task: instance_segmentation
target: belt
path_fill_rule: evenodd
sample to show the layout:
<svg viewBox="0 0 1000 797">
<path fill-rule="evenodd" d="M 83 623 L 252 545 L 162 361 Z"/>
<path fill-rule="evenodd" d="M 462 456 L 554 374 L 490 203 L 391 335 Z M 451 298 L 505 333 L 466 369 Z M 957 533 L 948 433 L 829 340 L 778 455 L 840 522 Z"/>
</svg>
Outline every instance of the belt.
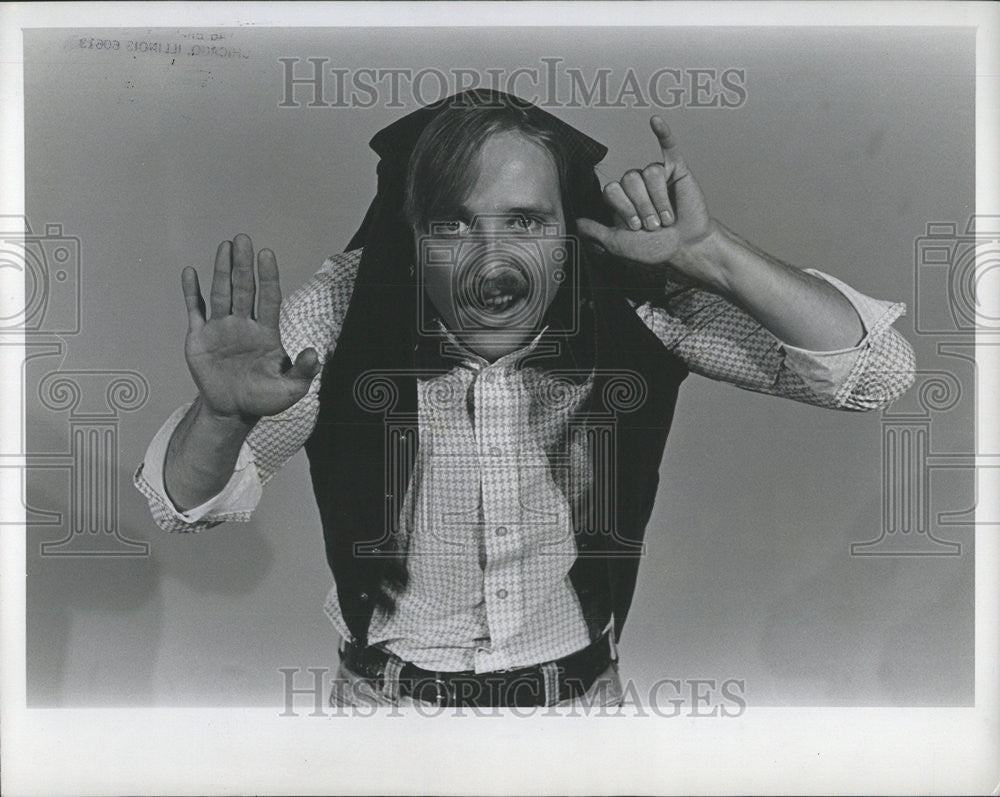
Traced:
<svg viewBox="0 0 1000 797">
<path fill-rule="evenodd" d="M 580 696 L 586 692 L 613 661 L 609 631 L 585 648 L 557 660 L 522 668 L 482 673 L 471 671 L 429 671 L 402 660 L 378 646 L 362 647 L 352 642 L 346 643 L 341 654 L 343 662 L 350 670 L 375 682 L 377 688 L 392 692 L 398 683 L 398 695 L 432 703 L 438 706 L 503 706 L 518 707 L 543 706 Z"/>
</svg>

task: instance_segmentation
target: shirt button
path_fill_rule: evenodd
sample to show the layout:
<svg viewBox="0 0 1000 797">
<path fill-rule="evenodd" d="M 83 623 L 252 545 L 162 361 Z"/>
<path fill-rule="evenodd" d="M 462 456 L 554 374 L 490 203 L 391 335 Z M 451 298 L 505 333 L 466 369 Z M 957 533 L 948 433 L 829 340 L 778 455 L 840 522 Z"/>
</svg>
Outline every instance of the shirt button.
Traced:
<svg viewBox="0 0 1000 797">
<path fill-rule="evenodd" d="M 498 446 L 492 445 L 489 448 L 489 454 L 495 457 L 500 456 L 502 452 Z"/>
<path fill-rule="evenodd" d="M 501 537 L 507 534 L 507 528 L 503 526 L 501 526 L 497 528 L 495 532 L 497 536 L 501 536 Z"/>
<path fill-rule="evenodd" d="M 498 598 L 502 599 L 506 598 L 508 594 L 507 590 L 503 589 L 499 589 L 496 594 Z"/>
</svg>

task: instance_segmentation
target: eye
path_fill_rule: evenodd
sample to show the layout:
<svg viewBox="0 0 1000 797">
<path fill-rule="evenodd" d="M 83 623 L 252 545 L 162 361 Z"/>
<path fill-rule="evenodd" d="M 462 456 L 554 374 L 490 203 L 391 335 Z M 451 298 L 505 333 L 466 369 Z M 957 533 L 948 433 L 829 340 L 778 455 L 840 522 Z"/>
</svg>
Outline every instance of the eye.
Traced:
<svg viewBox="0 0 1000 797">
<path fill-rule="evenodd" d="M 519 231 L 531 231 L 540 223 L 537 219 L 521 214 L 519 214 L 512 217 L 511 222 L 510 222 L 513 228 Z"/>
<path fill-rule="evenodd" d="M 435 225 L 435 229 L 446 235 L 461 235 L 465 233 L 469 230 L 469 225 L 460 219 L 454 219 L 443 221 Z"/>
</svg>

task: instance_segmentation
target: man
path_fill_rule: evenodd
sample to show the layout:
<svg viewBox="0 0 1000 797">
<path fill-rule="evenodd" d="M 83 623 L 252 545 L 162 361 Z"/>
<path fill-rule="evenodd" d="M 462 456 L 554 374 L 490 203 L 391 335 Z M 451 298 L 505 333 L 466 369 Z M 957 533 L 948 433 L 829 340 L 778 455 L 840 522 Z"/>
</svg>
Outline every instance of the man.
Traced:
<svg viewBox="0 0 1000 797">
<path fill-rule="evenodd" d="M 887 405 L 912 382 L 913 351 L 891 326 L 905 308 L 865 297 L 832 277 L 791 267 L 755 249 L 714 220 L 664 121 L 650 120 L 663 158 L 600 189 L 594 171 L 606 148 L 543 111 L 509 95 L 475 89 L 415 112 L 380 132 L 371 143 L 380 156 L 378 194 L 346 253 L 332 258 L 282 309 L 274 254 L 261 249 L 254 280 L 252 243 L 243 234 L 219 245 L 207 318 L 195 269 L 182 273 L 190 324 L 184 352 L 200 394 L 192 406 L 179 409 L 155 438 L 135 478 L 161 527 L 182 532 L 249 517 L 266 481 L 299 447 L 306 446 L 334 584 L 325 607 L 344 643 L 332 701 L 453 705 L 617 704 L 622 698 L 615 646 L 629 609 L 677 391 L 689 370 L 755 390 L 831 408 L 863 410 Z"/>
</svg>

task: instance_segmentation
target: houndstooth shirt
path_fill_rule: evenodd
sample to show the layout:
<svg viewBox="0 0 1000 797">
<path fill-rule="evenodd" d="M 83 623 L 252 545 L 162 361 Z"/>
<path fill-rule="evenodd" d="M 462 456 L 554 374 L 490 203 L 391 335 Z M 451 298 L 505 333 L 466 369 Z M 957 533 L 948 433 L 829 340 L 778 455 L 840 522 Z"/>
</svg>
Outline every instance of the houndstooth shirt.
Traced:
<svg viewBox="0 0 1000 797">
<path fill-rule="evenodd" d="M 402 507 L 401 527 L 407 536 L 408 581 L 391 616 L 376 610 L 369 628 L 369 640 L 426 669 L 487 671 L 537 664 L 570 654 L 592 642 L 568 573 L 577 555 L 568 502 L 573 489 L 549 469 L 546 452 L 565 430 L 570 414 L 586 400 L 591 382 L 585 381 L 555 404 L 539 402 L 539 373 L 518 363 L 539 341 L 491 363 L 469 352 L 448 374 L 418 382 L 419 457 Z M 857 310 L 867 333 L 858 347 L 832 352 L 811 352 L 784 344 L 748 315 L 716 294 L 671 284 L 662 302 L 634 307 L 640 318 L 694 372 L 744 388 L 831 408 L 864 410 L 885 406 L 910 386 L 914 364 L 911 347 L 890 325 L 905 312 L 905 305 L 870 299 L 829 275 L 809 270 L 838 288 Z M 196 532 L 228 520 L 248 521 L 261 496 L 263 484 L 308 440 L 317 418 L 320 372 L 305 397 L 286 412 L 259 420 L 243 445 L 232 478 L 220 494 L 199 507 L 180 513 L 166 495 L 161 474 L 170 435 L 190 405 L 179 408 L 157 433 L 133 479 L 161 528 L 169 531 Z M 314 277 L 283 305 L 280 325 L 282 342 L 291 357 L 311 345 L 324 363 L 334 349 L 349 302 L 360 258 L 359 250 L 330 257 Z M 342 638 L 351 639 L 333 587 L 323 607 Z"/>
</svg>

